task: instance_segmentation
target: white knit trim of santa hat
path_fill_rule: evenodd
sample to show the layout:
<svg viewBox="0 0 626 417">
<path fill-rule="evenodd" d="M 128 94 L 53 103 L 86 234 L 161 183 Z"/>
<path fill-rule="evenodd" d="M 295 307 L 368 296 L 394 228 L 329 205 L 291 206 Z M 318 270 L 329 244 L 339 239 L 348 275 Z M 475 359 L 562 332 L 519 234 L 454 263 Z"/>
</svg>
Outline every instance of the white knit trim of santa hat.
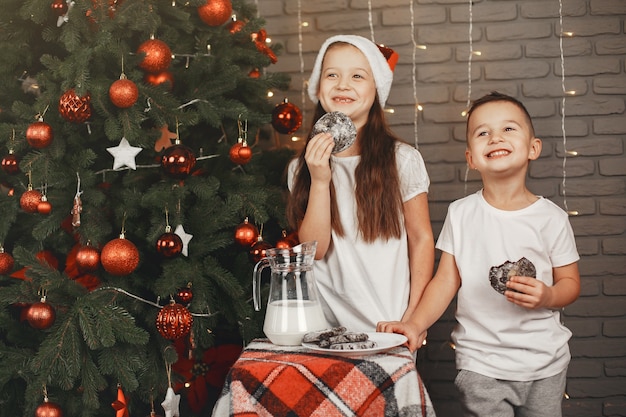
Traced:
<svg viewBox="0 0 626 417">
<path fill-rule="evenodd" d="M 388 48 L 384 49 L 393 53 L 393 58 L 390 58 L 388 62 L 386 57 L 379 46 L 370 40 L 361 36 L 355 35 L 337 35 L 329 38 L 323 43 L 316 58 L 312 72 L 308 82 L 308 92 L 309 98 L 315 103 L 319 102 L 317 96 L 323 60 L 326 51 L 331 44 L 339 42 L 347 43 L 356 47 L 364 54 L 368 61 L 372 70 L 380 104 L 384 108 L 390 91 L 393 78 L 393 69 L 397 60 L 397 54 Z"/>
</svg>

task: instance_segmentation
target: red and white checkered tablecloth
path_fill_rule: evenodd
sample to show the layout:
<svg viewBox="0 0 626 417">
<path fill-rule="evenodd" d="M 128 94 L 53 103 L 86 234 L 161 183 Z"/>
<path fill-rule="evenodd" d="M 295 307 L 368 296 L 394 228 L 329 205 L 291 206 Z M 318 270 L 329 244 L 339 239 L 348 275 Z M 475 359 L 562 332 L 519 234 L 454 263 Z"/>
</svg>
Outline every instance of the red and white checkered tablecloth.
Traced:
<svg viewBox="0 0 626 417">
<path fill-rule="evenodd" d="M 257 339 L 247 346 L 229 372 L 221 395 L 213 411 L 213 417 L 314 417 L 355 416 L 390 417 L 395 416 L 434 417 L 435 413 L 431 401 L 415 367 L 414 358 L 405 346 L 396 347 L 383 353 L 354 357 L 346 357 L 313 351 L 304 347 L 277 346 L 264 339 Z"/>
</svg>

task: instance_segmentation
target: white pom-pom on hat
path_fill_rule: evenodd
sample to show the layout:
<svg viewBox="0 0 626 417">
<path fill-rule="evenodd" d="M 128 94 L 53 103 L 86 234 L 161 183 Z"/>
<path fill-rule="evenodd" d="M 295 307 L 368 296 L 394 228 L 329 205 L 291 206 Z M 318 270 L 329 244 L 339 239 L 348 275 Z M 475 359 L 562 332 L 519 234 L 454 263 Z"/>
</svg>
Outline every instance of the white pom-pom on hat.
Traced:
<svg viewBox="0 0 626 417">
<path fill-rule="evenodd" d="M 324 55 L 331 44 L 341 42 L 353 45 L 357 48 L 364 54 L 368 61 L 372 70 L 381 107 L 384 107 L 390 91 L 393 78 L 393 68 L 396 62 L 391 60 L 388 62 L 378 45 L 366 38 L 356 35 L 337 35 L 329 38 L 322 45 L 316 58 L 312 72 L 308 82 L 308 92 L 309 98 L 315 103 L 319 102 L 317 96 Z M 397 61 L 397 53 L 393 58 Z"/>
</svg>

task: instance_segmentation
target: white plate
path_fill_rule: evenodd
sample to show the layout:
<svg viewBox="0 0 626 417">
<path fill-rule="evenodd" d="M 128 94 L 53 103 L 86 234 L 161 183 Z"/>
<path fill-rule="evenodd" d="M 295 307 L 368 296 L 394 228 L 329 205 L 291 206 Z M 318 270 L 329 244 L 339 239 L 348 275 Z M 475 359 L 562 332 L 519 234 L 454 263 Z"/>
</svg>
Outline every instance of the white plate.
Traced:
<svg viewBox="0 0 626 417">
<path fill-rule="evenodd" d="M 314 343 L 302 343 L 303 346 L 312 350 L 318 352 L 340 356 L 356 356 L 369 355 L 384 352 L 390 349 L 404 344 L 407 340 L 406 336 L 400 334 L 377 332 L 366 333 L 369 339 L 377 343 L 376 347 L 364 349 L 344 350 L 339 350 L 327 348 L 323 348 Z"/>
</svg>

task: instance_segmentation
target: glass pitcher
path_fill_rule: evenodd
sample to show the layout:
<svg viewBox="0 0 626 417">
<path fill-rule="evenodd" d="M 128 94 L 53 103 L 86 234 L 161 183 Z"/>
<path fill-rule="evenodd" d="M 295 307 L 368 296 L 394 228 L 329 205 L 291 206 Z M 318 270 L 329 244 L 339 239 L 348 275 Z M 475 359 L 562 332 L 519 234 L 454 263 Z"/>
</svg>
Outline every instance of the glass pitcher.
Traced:
<svg viewBox="0 0 626 417">
<path fill-rule="evenodd" d="M 255 311 L 261 311 L 261 273 L 268 265 L 271 269 L 269 296 L 263 330 L 272 343 L 279 345 L 300 345 L 305 333 L 326 328 L 327 324 L 321 307 L 313 274 L 313 264 L 317 241 L 303 243 L 288 249 L 278 248 L 267 249 L 265 257 L 255 265 L 253 275 L 253 294 Z"/>
</svg>

